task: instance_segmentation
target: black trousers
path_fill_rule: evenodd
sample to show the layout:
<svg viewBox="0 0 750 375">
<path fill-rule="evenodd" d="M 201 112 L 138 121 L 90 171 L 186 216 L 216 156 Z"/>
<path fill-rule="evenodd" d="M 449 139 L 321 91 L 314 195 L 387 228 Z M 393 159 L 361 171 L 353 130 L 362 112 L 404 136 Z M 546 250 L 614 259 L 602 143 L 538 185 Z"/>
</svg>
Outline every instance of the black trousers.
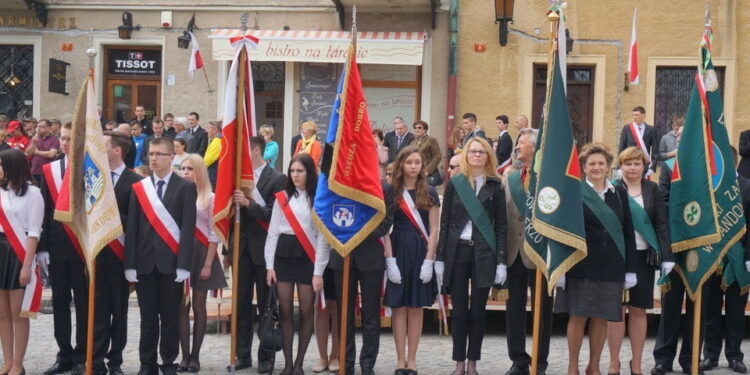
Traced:
<svg viewBox="0 0 750 375">
<path fill-rule="evenodd" d="M 253 263 L 249 252 L 245 251 L 240 253 L 238 269 L 238 293 L 237 300 L 238 304 L 237 309 L 238 314 L 237 353 L 238 360 L 243 361 L 251 361 L 252 356 L 251 352 L 253 336 L 253 325 L 256 320 L 257 314 L 263 315 L 269 290 L 266 281 L 266 271 L 264 266 L 260 266 Z M 268 353 L 258 348 L 258 360 L 267 360 L 273 357 L 273 353 Z M 253 295 L 254 287 L 257 291 L 257 306 L 258 314 L 253 306 Z"/>
<path fill-rule="evenodd" d="M 670 290 L 662 295 L 662 308 L 657 336 L 653 352 L 656 364 L 662 364 L 671 367 L 677 352 L 677 345 L 680 334 L 682 330 L 682 343 L 678 360 L 681 367 L 686 368 L 691 366 L 693 326 L 693 303 L 687 295 L 684 285 L 678 273 L 674 271 L 669 274 L 670 280 Z M 680 317 L 684 299 L 686 304 L 686 313 L 683 321 Z M 703 293 L 705 297 L 705 284 Z"/>
<path fill-rule="evenodd" d="M 527 289 L 531 287 L 532 315 L 534 310 L 535 270 L 528 270 L 523 263 L 520 254 L 509 268 L 507 280 L 509 297 L 506 303 L 506 327 L 509 356 L 514 365 L 529 367 L 532 358 L 526 351 L 526 323 L 527 317 L 526 308 L 528 299 Z M 539 356 L 539 369 L 546 369 L 548 364 L 547 360 L 549 352 L 550 336 L 552 321 L 552 296 L 548 295 L 546 278 L 542 277 L 541 296 Z"/>
<path fill-rule="evenodd" d="M 85 363 L 87 332 L 86 334 L 88 307 L 88 282 L 85 272 L 85 265 L 77 254 L 73 254 L 65 261 L 51 261 L 49 267 L 49 274 L 52 291 L 54 334 L 59 350 L 58 357 L 61 362 L 66 363 L 80 364 Z M 76 324 L 75 349 L 71 344 L 72 331 L 71 318 L 71 299 L 74 303 L 76 314 Z"/>
<path fill-rule="evenodd" d="M 453 264 L 449 290 L 452 306 L 451 325 L 453 346 L 452 359 L 459 362 L 467 360 L 477 361 L 481 359 L 481 348 L 486 326 L 486 305 L 490 289 L 489 287 L 481 288 L 477 286 L 475 273 L 476 269 L 474 259 L 473 247 L 459 245 Z M 469 284 L 471 284 L 471 294 L 469 297 Z"/>
<path fill-rule="evenodd" d="M 123 362 L 122 354 L 127 340 L 127 320 L 129 289 L 128 283 L 124 276 L 123 263 L 109 248 L 105 248 L 96 258 L 96 279 L 94 337 L 94 345 L 93 354 L 94 370 L 106 370 L 104 363 L 105 358 L 108 359 L 109 366 L 121 366 Z"/>
<path fill-rule="evenodd" d="M 360 367 L 372 369 L 375 365 L 379 349 L 380 327 L 380 292 L 383 279 L 384 271 L 360 271 L 356 266 L 356 262 L 351 262 L 348 284 L 346 356 L 346 375 L 354 374 L 354 365 L 356 354 L 354 335 L 355 331 L 355 317 L 354 317 L 357 287 L 358 283 L 361 295 L 362 331 L 362 347 L 359 359 Z M 335 282 L 339 295 L 343 296 L 341 292 L 343 287 L 343 271 L 337 270 L 335 274 Z M 338 304 L 339 316 L 343 316 L 340 299 Z"/>
<path fill-rule="evenodd" d="M 178 312 L 182 299 L 184 283 L 175 283 L 176 274 L 162 274 L 156 268 L 150 274 L 139 274 L 136 288 L 141 318 L 141 336 L 139 346 L 139 355 L 142 369 L 151 372 L 158 370 L 157 355 L 157 347 L 161 356 L 163 368 L 175 367 L 174 362 L 178 354 L 179 348 Z"/>
<path fill-rule="evenodd" d="M 722 347 L 722 333 L 726 342 L 725 355 L 727 360 L 743 361 L 744 356 L 741 350 L 741 345 L 745 329 L 745 306 L 748 300 L 748 293 L 742 294 L 737 282 L 732 283 L 724 292 L 721 288 L 721 276 L 714 274 L 706 281 L 704 312 L 704 323 L 705 327 L 703 355 L 707 359 L 718 361 Z M 722 317 L 722 305 L 725 309 L 725 313 Z"/>
</svg>

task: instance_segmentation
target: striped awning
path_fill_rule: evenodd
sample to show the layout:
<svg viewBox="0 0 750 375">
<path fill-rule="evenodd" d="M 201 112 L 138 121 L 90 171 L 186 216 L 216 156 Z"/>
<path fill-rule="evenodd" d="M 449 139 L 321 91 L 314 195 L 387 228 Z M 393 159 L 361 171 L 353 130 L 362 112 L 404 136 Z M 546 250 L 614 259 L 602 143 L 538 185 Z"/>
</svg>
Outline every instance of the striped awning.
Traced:
<svg viewBox="0 0 750 375">
<path fill-rule="evenodd" d="M 343 62 L 348 45 L 351 39 L 351 33 L 344 31 L 275 30 L 250 30 L 246 33 L 257 37 L 260 41 L 257 49 L 251 53 L 250 59 L 257 61 L 294 61 L 317 62 Z M 378 32 L 358 32 L 358 63 L 371 64 L 421 65 L 425 39 L 428 35 L 424 32 L 406 32 L 392 31 Z M 238 29 L 215 29 L 209 36 L 213 41 L 212 56 L 214 60 L 232 60 L 233 51 L 228 38 L 242 36 L 242 31 Z"/>
</svg>

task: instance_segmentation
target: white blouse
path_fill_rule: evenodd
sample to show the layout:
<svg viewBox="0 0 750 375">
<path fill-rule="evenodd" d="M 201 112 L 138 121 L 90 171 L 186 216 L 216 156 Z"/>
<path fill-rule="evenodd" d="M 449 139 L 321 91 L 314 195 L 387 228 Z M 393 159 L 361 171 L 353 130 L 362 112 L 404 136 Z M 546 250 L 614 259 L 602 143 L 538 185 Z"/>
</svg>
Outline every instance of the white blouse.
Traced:
<svg viewBox="0 0 750 375">
<path fill-rule="evenodd" d="M 44 200 L 38 187 L 30 185 L 25 195 L 19 197 L 12 190 L 0 189 L 1 198 L 3 203 L 3 207 L 6 215 L 14 217 L 20 224 L 22 228 L 27 234 L 28 237 L 40 238 L 44 216 Z M 0 232 L 4 233 L 6 231 L 0 225 Z"/>
<path fill-rule="evenodd" d="M 213 211 L 215 194 L 211 192 L 208 206 L 205 210 L 200 206 L 199 202 L 196 202 L 196 226 L 203 228 L 208 228 L 207 238 L 209 243 L 217 243 L 222 242 L 216 234 L 211 223 L 213 215 Z"/>
<path fill-rule="evenodd" d="M 321 247 L 318 238 L 318 230 L 312 219 L 312 208 L 309 206 L 308 197 L 305 191 L 297 189 L 297 195 L 290 197 L 288 203 L 302 228 L 307 235 L 310 241 L 316 248 L 316 259 L 314 267 L 314 275 L 322 276 L 328 261 L 330 251 Z M 264 250 L 264 254 L 267 270 L 274 270 L 274 263 L 278 239 L 281 234 L 296 235 L 285 216 L 277 199 L 274 203 L 269 229 Z"/>
<path fill-rule="evenodd" d="M 463 229 L 460 235 L 460 239 L 468 241 L 472 239 L 473 231 L 472 226 L 472 222 L 473 221 L 469 220 Z M 486 182 L 486 176 L 482 175 L 475 178 L 475 194 L 477 195 Z"/>
<path fill-rule="evenodd" d="M 648 243 L 642 235 L 636 230 L 635 233 L 636 250 L 645 250 L 649 248 L 649 244 Z M 642 194 L 635 197 L 631 197 L 642 207 L 644 207 L 644 204 Z"/>
</svg>

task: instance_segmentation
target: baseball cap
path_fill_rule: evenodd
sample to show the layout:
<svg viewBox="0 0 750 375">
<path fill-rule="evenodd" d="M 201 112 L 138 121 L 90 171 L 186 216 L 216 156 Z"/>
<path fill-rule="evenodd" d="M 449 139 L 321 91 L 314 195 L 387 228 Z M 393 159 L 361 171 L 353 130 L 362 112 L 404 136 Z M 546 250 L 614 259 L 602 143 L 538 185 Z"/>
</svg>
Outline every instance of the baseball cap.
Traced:
<svg viewBox="0 0 750 375">
<path fill-rule="evenodd" d="M 15 120 L 9 123 L 6 131 L 9 133 L 13 132 L 21 126 L 21 124 L 19 121 Z"/>
</svg>

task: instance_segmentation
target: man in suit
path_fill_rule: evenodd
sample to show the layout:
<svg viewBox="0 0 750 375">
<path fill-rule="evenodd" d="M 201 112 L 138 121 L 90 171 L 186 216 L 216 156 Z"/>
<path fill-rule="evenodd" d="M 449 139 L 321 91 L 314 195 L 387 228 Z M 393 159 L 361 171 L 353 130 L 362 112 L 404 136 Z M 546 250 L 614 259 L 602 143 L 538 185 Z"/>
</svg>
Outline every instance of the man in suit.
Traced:
<svg viewBox="0 0 750 375">
<path fill-rule="evenodd" d="M 618 149 L 618 154 L 622 152 L 625 148 L 633 146 L 641 147 L 640 140 L 644 141 L 642 147 L 651 160 L 651 164 L 647 173 L 650 174 L 655 170 L 656 166 L 655 159 L 660 138 L 658 130 L 652 126 L 645 123 L 644 119 L 645 115 L 645 109 L 641 106 L 637 106 L 632 109 L 633 122 L 629 124 L 625 124 L 622 129 Z"/>
<path fill-rule="evenodd" d="M 528 190 L 524 186 L 528 169 L 531 164 L 537 139 L 537 129 L 525 128 L 521 132 L 516 148 L 517 154 L 517 159 L 522 166 L 520 172 L 521 179 L 506 177 L 504 182 L 507 217 L 508 215 L 507 252 L 508 275 L 507 280 L 509 297 L 506 303 L 506 335 L 509 357 L 513 363 L 506 375 L 529 375 L 529 369 L 531 358 L 525 349 L 526 339 L 526 321 L 527 289 L 531 288 L 532 302 L 534 297 L 535 277 L 535 266 L 524 252 L 525 207 L 517 207 L 511 191 L 511 183 L 519 183 L 522 192 Z M 544 374 L 548 364 L 547 360 L 549 352 L 550 336 L 552 320 L 552 296 L 547 294 L 547 283 L 543 278 L 541 301 L 542 307 L 540 316 L 541 322 L 539 349 L 538 374 Z"/>
<path fill-rule="evenodd" d="M 144 134 L 151 135 L 152 131 L 151 121 L 145 116 L 146 113 L 144 105 L 137 105 L 134 110 L 135 117 L 130 120 L 139 122 L 142 128 Z"/>
<path fill-rule="evenodd" d="M 119 133 L 128 138 L 130 145 L 127 152 L 123 158 L 124 162 L 128 169 L 134 168 L 135 163 L 136 151 L 136 147 L 131 135 L 132 131 L 130 124 L 123 123 L 118 125 L 115 131 Z"/>
<path fill-rule="evenodd" d="M 154 118 L 152 122 L 152 128 L 153 134 L 146 138 L 144 141 L 143 149 L 140 156 L 142 165 L 149 165 L 148 156 L 150 141 L 154 139 L 166 136 L 165 131 L 164 122 L 158 118 Z"/>
<path fill-rule="evenodd" d="M 380 327 L 380 294 L 385 267 L 384 248 L 378 240 L 390 231 L 393 223 L 394 206 L 393 189 L 389 184 L 382 182 L 383 189 L 387 211 L 386 215 L 378 226 L 360 245 L 353 249 L 349 256 L 350 263 L 349 280 L 345 281 L 343 275 L 344 259 L 335 251 L 331 251 L 328 267 L 335 271 L 335 278 L 336 290 L 342 290 L 344 282 L 348 282 L 347 326 L 345 371 L 345 375 L 353 375 L 356 352 L 354 336 L 355 331 L 354 302 L 358 283 L 361 300 L 362 328 L 362 347 L 359 359 L 362 375 L 374 375 L 374 368 L 379 349 Z M 339 316 L 342 316 L 341 304 L 338 304 Z"/>
<path fill-rule="evenodd" d="M 740 133 L 739 148 L 739 154 L 742 158 L 738 166 L 737 170 L 740 175 L 746 178 L 750 178 L 750 130 L 745 130 Z"/>
<path fill-rule="evenodd" d="M 208 139 L 206 131 L 199 125 L 199 114 L 195 112 L 191 112 L 187 118 L 188 128 L 187 130 L 191 137 L 187 141 L 187 147 L 186 152 L 198 154 L 202 157 L 204 156 L 208 146 Z"/>
<path fill-rule="evenodd" d="M 410 132 L 408 132 L 408 128 L 401 117 L 395 117 L 393 121 L 394 130 L 385 135 L 383 145 L 388 148 L 388 162 L 390 163 L 394 161 L 399 151 L 412 143 L 414 139 L 414 135 Z"/>
<path fill-rule="evenodd" d="M 470 139 L 474 137 L 479 137 L 483 138 L 489 142 L 487 143 L 492 143 L 486 136 L 484 132 L 481 127 L 477 125 L 477 119 L 475 114 L 471 113 L 465 113 L 462 117 L 462 127 L 465 132 L 465 136 L 463 142 L 464 145 Z"/>
<path fill-rule="evenodd" d="M 124 244 L 118 239 L 101 251 L 96 258 L 96 275 L 94 345 L 93 370 L 95 375 L 124 375 L 121 367 L 123 360 L 122 353 L 125 347 L 127 339 L 127 318 L 129 291 L 129 285 L 124 276 L 123 262 L 124 258 Z M 133 184 L 141 180 L 140 176 L 126 167 L 123 160 L 123 155 L 127 154 L 130 144 L 130 139 L 116 132 L 104 132 L 104 142 L 113 181 L 114 189 L 122 224 L 126 228 L 129 205 Z M 108 361 L 105 367 L 105 357 Z"/>
<path fill-rule="evenodd" d="M 723 336 L 726 343 L 724 351 L 728 362 L 729 368 L 738 373 L 747 373 L 747 368 L 743 361 L 744 355 L 741 349 L 741 345 L 745 330 L 745 309 L 748 299 L 748 293 L 742 291 L 743 286 L 735 279 L 729 286 L 721 287 L 726 283 L 720 274 L 714 273 L 707 281 L 708 286 L 706 292 L 704 310 L 705 314 L 704 319 L 705 328 L 703 353 L 704 358 L 700 366 L 701 370 L 708 371 L 718 367 L 718 359 L 721 353 Z M 750 212 L 750 180 L 738 175 L 738 180 L 744 212 Z M 747 231 L 740 242 L 744 250 L 744 271 L 750 272 L 750 247 L 748 243 L 748 235 Z M 738 157 L 736 148 L 732 147 L 732 152 L 736 166 Z M 746 220 L 746 229 L 750 231 L 750 220 Z M 722 318 L 722 305 L 725 309 L 725 314 Z M 725 262 L 729 259 L 725 257 Z"/>
<path fill-rule="evenodd" d="M 507 160 L 512 157 L 513 149 L 513 141 L 510 135 L 507 130 L 509 123 L 509 118 L 505 115 L 501 115 L 496 117 L 496 124 L 499 135 L 497 143 L 497 147 L 495 151 L 498 163 L 501 165 Z"/>
<path fill-rule="evenodd" d="M 138 375 L 158 375 L 157 346 L 162 359 L 161 371 L 165 375 L 175 375 L 177 366 L 174 361 L 178 353 L 178 311 L 183 295 L 183 283 L 190 275 L 196 218 L 196 206 L 197 194 L 195 185 L 172 172 L 172 163 L 174 156 L 174 144 L 170 139 L 164 137 L 151 140 L 149 155 L 149 166 L 153 175 L 134 184 L 129 203 L 125 244 L 125 276 L 128 281 L 135 282 L 141 318 L 141 335 L 139 350 L 141 366 Z M 146 211 L 155 212 L 150 217 L 146 215 Z"/>
<path fill-rule="evenodd" d="M 85 264 L 82 252 L 75 247 L 62 224 L 54 219 L 55 204 L 60 187 L 53 176 L 58 175 L 57 181 L 62 181 L 68 159 L 64 158 L 48 164 L 44 166 L 41 189 L 45 202 L 45 214 L 42 234 L 37 249 L 39 262 L 42 267 L 49 265 L 49 278 L 52 289 L 52 300 L 54 315 L 54 336 L 59 349 L 55 364 L 43 373 L 49 375 L 58 374 L 70 371 L 75 375 L 85 373 L 86 335 L 88 304 L 88 280 L 85 273 Z M 69 155 L 72 128 L 69 123 L 61 129 L 60 146 L 64 155 Z M 75 347 L 71 346 L 71 291 L 76 311 L 76 324 Z"/>
<path fill-rule="evenodd" d="M 280 172 L 269 166 L 264 160 L 265 143 L 263 137 L 251 137 L 249 142 L 256 186 L 251 197 L 247 197 L 240 189 L 234 192 L 234 202 L 240 204 L 240 224 L 242 229 L 240 234 L 238 274 L 238 307 L 237 360 L 235 371 L 252 367 L 251 351 L 255 310 L 252 305 L 254 285 L 257 291 L 256 299 L 260 314 L 264 313 L 268 292 L 268 286 L 266 282 L 266 269 L 264 257 L 264 247 L 276 193 L 284 189 L 286 177 Z M 272 369 L 272 360 L 274 353 L 266 352 L 258 348 L 258 373 L 269 373 Z M 225 254 L 225 266 L 229 266 L 232 259 L 232 254 Z M 230 242 L 229 250 L 234 248 Z"/>
<path fill-rule="evenodd" d="M 163 135 L 171 138 L 174 139 L 176 135 L 176 131 L 174 127 L 174 116 L 172 113 L 169 113 L 165 114 L 163 119 L 164 127 Z"/>
</svg>

